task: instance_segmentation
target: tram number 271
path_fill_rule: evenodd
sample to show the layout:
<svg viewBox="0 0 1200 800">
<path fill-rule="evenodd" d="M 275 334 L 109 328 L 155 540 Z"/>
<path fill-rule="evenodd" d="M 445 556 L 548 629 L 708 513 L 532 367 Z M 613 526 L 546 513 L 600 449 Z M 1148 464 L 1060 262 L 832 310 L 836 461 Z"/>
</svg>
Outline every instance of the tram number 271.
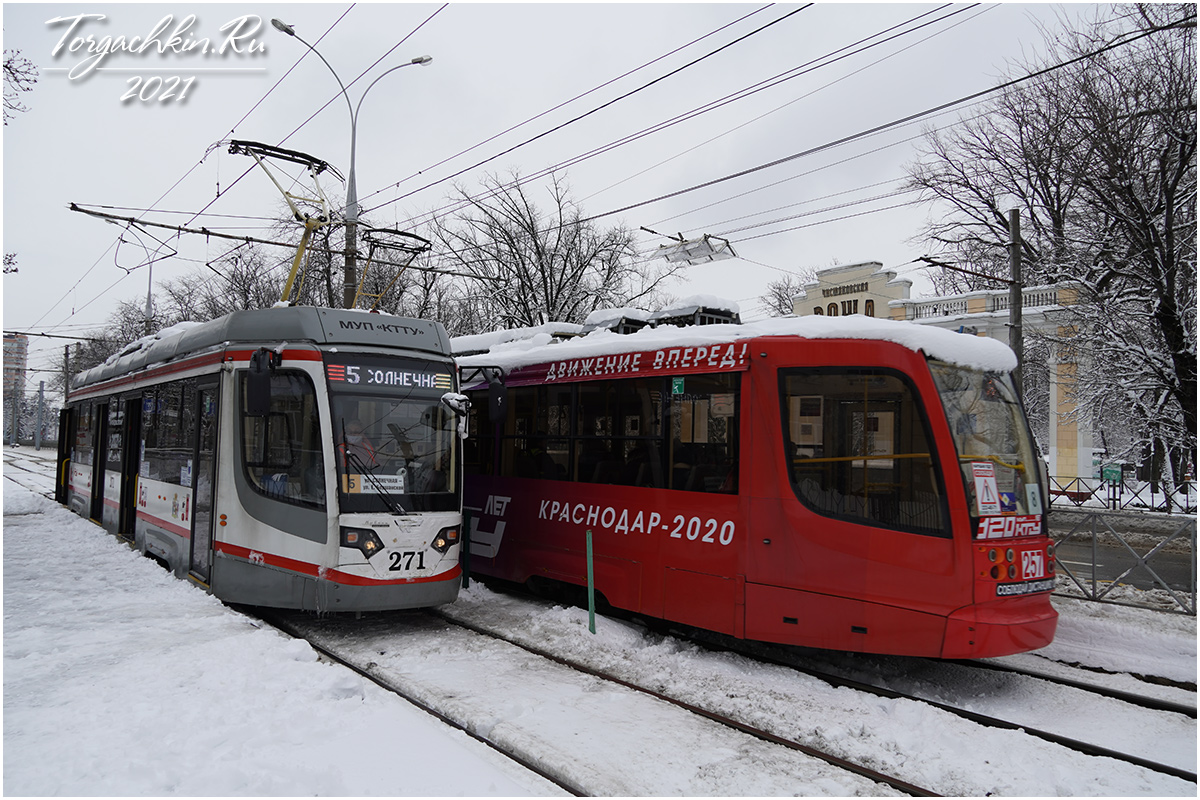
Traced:
<svg viewBox="0 0 1200 800">
<path fill-rule="evenodd" d="M 424 570 L 424 551 L 394 551 L 390 553 L 390 571 L 408 571 L 413 569 Z"/>
</svg>

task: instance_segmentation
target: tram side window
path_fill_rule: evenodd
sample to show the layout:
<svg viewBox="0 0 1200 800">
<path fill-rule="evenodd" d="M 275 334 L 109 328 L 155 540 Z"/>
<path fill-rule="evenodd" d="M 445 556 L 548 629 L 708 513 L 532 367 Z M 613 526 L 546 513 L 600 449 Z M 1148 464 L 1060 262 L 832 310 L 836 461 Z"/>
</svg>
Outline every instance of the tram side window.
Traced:
<svg viewBox="0 0 1200 800">
<path fill-rule="evenodd" d="M 501 430 L 499 472 L 506 476 L 721 493 L 737 493 L 739 380 L 737 375 L 721 374 L 663 378 L 613 379 L 565 385 L 511 387 L 508 393 L 509 415 Z M 468 470 L 478 473 L 490 470 L 490 423 L 483 422 L 479 457 Z"/>
<path fill-rule="evenodd" d="M 725 373 L 709 375 L 689 375 L 671 379 L 669 463 L 670 489 L 723 493 L 738 493 L 738 478 L 740 381 L 738 375 Z"/>
<path fill-rule="evenodd" d="M 504 426 L 501 455 L 501 469 L 504 474 L 518 477 L 563 480 L 569 479 L 571 452 L 568 438 L 570 431 L 571 386 L 531 386 L 510 388 L 508 398 L 510 415 Z"/>
<path fill-rule="evenodd" d="M 195 429 L 195 380 L 189 379 L 158 386 L 145 392 L 142 399 L 142 451 L 139 473 L 142 477 L 182 486 L 191 487 L 192 464 Z"/>
<path fill-rule="evenodd" d="M 467 474 L 488 475 L 493 474 L 494 464 L 494 424 L 488 419 L 487 392 L 471 392 L 472 410 L 468 418 L 468 436 L 463 442 L 464 469 Z"/>
<path fill-rule="evenodd" d="M 240 383 L 241 430 L 243 463 L 250 485 L 257 491 L 274 499 L 298 505 L 323 508 L 325 501 L 324 461 L 316 397 L 312 382 L 305 373 L 281 370 L 271 374 L 270 403 L 268 414 L 264 416 L 246 415 L 247 380 L 244 374 Z"/>
<path fill-rule="evenodd" d="M 575 480 L 581 482 L 659 488 L 665 488 L 662 396 L 665 384 L 662 378 L 615 380 L 579 384 L 576 408 L 576 451 Z"/>
<path fill-rule="evenodd" d="M 124 402 L 121 398 L 113 398 L 109 403 L 107 430 L 106 469 L 119 472 L 122 470 Z"/>
<path fill-rule="evenodd" d="M 92 466 L 93 460 L 93 404 L 87 403 L 76 407 L 73 412 L 75 416 L 75 439 L 72 457 L 73 464 Z"/>
<path fill-rule="evenodd" d="M 781 374 L 783 419 L 788 469 L 793 487 L 801 501 L 819 513 L 866 524 L 929 535 L 949 536 L 944 485 L 933 451 L 934 443 L 916 392 L 900 375 L 881 370 L 793 370 Z"/>
</svg>

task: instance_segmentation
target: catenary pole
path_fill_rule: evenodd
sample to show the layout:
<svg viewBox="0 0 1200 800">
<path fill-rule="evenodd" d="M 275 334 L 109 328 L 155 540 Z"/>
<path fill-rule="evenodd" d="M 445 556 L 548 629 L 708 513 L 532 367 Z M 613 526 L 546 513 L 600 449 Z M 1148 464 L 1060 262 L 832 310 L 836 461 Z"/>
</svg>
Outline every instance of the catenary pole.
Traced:
<svg viewBox="0 0 1200 800">
<path fill-rule="evenodd" d="M 1023 341 L 1022 318 L 1022 264 L 1021 255 L 1022 245 L 1020 229 L 1020 213 L 1018 208 L 1009 211 L 1010 242 L 1010 263 L 1011 275 L 1009 308 L 1010 345 L 1017 358 L 1017 366 L 1014 372 L 1014 382 L 1017 392 L 1022 394 Z"/>
</svg>

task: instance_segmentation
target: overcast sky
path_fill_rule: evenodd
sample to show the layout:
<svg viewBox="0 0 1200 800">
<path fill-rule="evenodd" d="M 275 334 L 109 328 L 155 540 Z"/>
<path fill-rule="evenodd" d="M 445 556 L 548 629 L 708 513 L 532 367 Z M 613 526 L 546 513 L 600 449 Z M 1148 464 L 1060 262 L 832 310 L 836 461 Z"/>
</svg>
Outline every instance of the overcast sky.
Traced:
<svg viewBox="0 0 1200 800">
<path fill-rule="evenodd" d="M 693 268 L 668 290 L 677 296 L 714 294 L 738 301 L 746 318 L 764 315 L 756 298 L 785 271 L 877 260 L 928 287 L 912 260 L 929 249 L 914 237 L 930 210 L 898 193 L 923 125 L 952 125 L 962 109 L 828 149 L 822 146 L 991 87 L 1014 63 L 1042 52 L 1038 23 L 1053 28 L 1094 8 L 1086 5 L 730 4 L 185 4 L 4 4 L 4 48 L 18 50 L 41 70 L 36 88 L 19 99 L 29 108 L 4 127 L 4 253 L 17 253 L 19 272 L 4 277 L 4 329 L 77 335 L 103 323 L 117 301 L 146 297 L 147 252 L 122 228 L 68 209 L 72 202 L 160 222 L 278 238 L 262 228 L 280 209 L 280 195 L 248 160 L 216 144 L 234 138 L 277 144 L 322 158 L 344 173 L 349 167 L 350 112 L 329 69 L 299 42 L 270 27 L 280 17 L 327 58 L 357 103 L 369 83 L 390 67 L 430 54 L 433 64 L 402 69 L 376 83 L 361 105 L 357 141 L 359 199 L 377 224 L 409 226 L 445 203 L 455 181 L 472 191 L 484 172 L 534 175 L 811 63 L 823 66 L 564 168 L 573 196 L 599 224 L 730 239 L 741 258 Z M 153 264 L 153 281 L 189 274 L 233 247 L 225 241 L 192 235 L 170 243 L 180 254 Z M 658 202 L 646 201 L 810 150 L 814 153 Z M 143 52 L 114 52 L 92 63 L 103 37 L 141 38 Z M 62 351 L 63 339 L 31 341 L 34 368 Z M 215 50 L 232 34 L 241 53 L 203 57 L 194 45 L 207 37 Z M 903 35 L 865 50 L 851 45 L 890 30 Z M 322 184 L 334 202 L 344 202 L 344 185 L 328 176 Z M 665 240 L 642 232 L 640 247 L 649 253 Z M 583 118 L 521 147 L 516 146 L 586 113 Z M 535 202 L 548 197 L 533 184 Z"/>
</svg>

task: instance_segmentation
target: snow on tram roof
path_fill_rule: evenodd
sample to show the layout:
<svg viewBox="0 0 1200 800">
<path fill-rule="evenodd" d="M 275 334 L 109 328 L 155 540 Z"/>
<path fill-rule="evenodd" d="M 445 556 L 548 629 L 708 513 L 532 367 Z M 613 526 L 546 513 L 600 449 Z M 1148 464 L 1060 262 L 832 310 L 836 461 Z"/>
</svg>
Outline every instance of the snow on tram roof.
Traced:
<svg viewBox="0 0 1200 800">
<path fill-rule="evenodd" d="M 621 335 L 602 329 L 563 341 L 555 341 L 550 331 L 554 325 L 525 330 L 525 338 L 518 338 L 521 332 L 509 331 L 487 351 L 457 357 L 461 367 L 493 366 L 508 370 L 562 360 L 671 348 L 713 345 L 760 337 L 791 336 L 809 339 L 852 339 L 889 341 L 934 358 L 964 367 L 989 372 L 1010 371 L 1017 366 L 1016 356 L 1006 344 L 993 339 L 968 335 L 930 326 L 855 315 L 846 317 L 811 316 L 776 318 L 740 324 L 713 324 L 687 327 L 661 326 Z M 459 343 L 479 337 L 463 337 L 452 340 L 452 348 L 460 354 L 468 350 Z"/>
</svg>

